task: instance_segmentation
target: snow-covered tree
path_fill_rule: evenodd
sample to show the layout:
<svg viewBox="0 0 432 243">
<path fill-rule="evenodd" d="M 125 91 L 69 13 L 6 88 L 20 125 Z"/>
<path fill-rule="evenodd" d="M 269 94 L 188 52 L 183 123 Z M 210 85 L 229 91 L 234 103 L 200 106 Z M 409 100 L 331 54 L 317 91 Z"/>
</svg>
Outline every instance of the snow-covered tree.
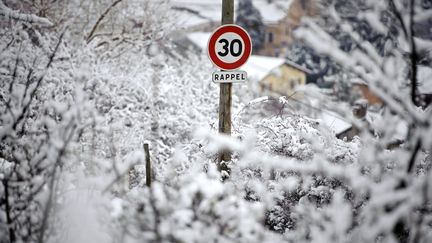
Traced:
<svg viewBox="0 0 432 243">
<path fill-rule="evenodd" d="M 72 75 L 67 69 L 65 47 L 62 33 L 58 35 L 47 33 L 46 29 L 38 30 L 37 25 L 45 26 L 50 22 L 46 19 L 32 14 L 24 14 L 18 11 L 13 11 L 0 1 L 0 11 L 4 17 L 8 19 L 9 24 L 0 30 L 0 97 L 1 101 L 0 118 L 0 189 L 0 242 L 45 242 L 52 231 L 53 210 L 57 202 L 57 183 L 63 169 L 70 166 L 70 162 L 75 161 L 71 151 L 77 148 L 77 142 L 86 126 L 87 118 L 93 115 L 88 108 L 85 96 L 82 96 L 78 85 L 72 82 Z M 29 31 L 35 35 L 29 35 Z"/>
<path fill-rule="evenodd" d="M 255 52 L 259 50 L 263 47 L 265 39 L 265 26 L 263 22 L 261 14 L 259 10 L 255 8 L 251 0 L 240 0 L 237 7 L 236 16 L 236 23 L 245 29 L 249 34 L 252 40 L 253 46 L 253 51 Z"/>
<path fill-rule="evenodd" d="M 415 48 L 423 58 L 429 45 L 429 40 L 401 32 L 392 35 L 384 51 L 380 51 L 382 43 L 357 32 L 383 31 L 379 16 L 384 12 L 396 20 L 385 4 L 372 1 L 346 3 L 339 9 L 330 4 L 323 23 L 320 19 L 311 20 L 297 32 L 316 48 L 320 55 L 327 56 L 354 75 L 363 79 L 387 106 L 375 120 L 358 120 L 351 115 L 344 118 L 360 129 L 360 134 L 351 141 L 340 140 L 320 119 L 309 118 L 292 108 L 291 97 L 272 99 L 264 97 L 245 103 L 241 84 L 233 87 L 233 137 L 216 135 L 218 86 L 210 82 L 211 64 L 203 64 L 203 57 L 192 54 L 180 57 L 171 47 L 168 34 L 172 25 L 164 2 L 148 1 L 148 11 L 141 12 L 140 1 L 24 1 L 1 0 L 0 5 L 1 30 L 0 38 L 0 242 L 143 242 L 340 242 L 431 242 L 431 155 L 430 110 L 421 109 L 410 99 L 412 80 L 410 54 Z M 234 153 L 229 164 L 231 176 L 223 181 L 214 163 L 220 150 L 230 150 Z M 142 148 L 143 142 L 149 142 L 154 179 L 150 187 L 145 186 L 145 175 L 142 164 L 146 158 Z M 341 12 L 349 12 L 353 7 L 368 26 L 350 28 L 350 17 L 338 18 Z M 400 7 L 404 2 L 394 1 L 397 13 L 402 14 L 401 22 L 391 22 L 399 31 L 411 15 Z M 403 123 L 410 132 L 403 134 L 403 146 L 391 146 Z M 430 15 L 423 5 L 415 7 L 415 21 L 421 21 Z M 335 35 L 324 32 L 335 30 L 324 21 L 340 24 Z M 346 106 L 340 105 L 336 109 L 341 113 L 350 114 Z M 123 16 L 135 16 L 133 23 Z M 64 32 L 62 27 L 68 23 L 70 29 Z M 82 15 L 81 21 L 71 16 Z M 159 16 L 165 16 L 163 21 L 157 22 Z M 348 37 L 349 42 L 339 43 Z"/>
<path fill-rule="evenodd" d="M 421 103 L 418 93 L 418 65 L 422 59 L 429 55 L 432 48 L 431 41 L 417 35 L 415 27 L 425 19 L 418 16 L 431 16 L 429 12 L 420 1 L 377 1 L 326 1 L 323 10 L 326 19 L 306 20 L 306 27 L 297 31 L 296 35 L 305 40 L 319 53 L 328 56 L 362 80 L 368 85 L 369 89 L 381 99 L 385 107 L 383 117 L 372 125 L 375 137 L 370 134 L 365 126 L 361 137 L 365 145 L 357 160 L 368 169 L 365 175 L 374 177 L 375 188 L 367 193 L 368 197 L 361 200 L 361 217 L 362 223 L 350 230 L 352 235 L 357 242 L 366 242 L 374 240 L 404 242 L 426 242 L 430 240 L 429 228 L 427 224 L 429 212 L 423 211 L 431 202 L 429 193 L 422 189 L 430 187 L 430 152 L 432 147 L 429 138 L 431 133 L 430 122 L 430 111 L 417 108 Z M 402 134 L 403 146 L 395 148 L 391 151 L 386 149 L 395 141 L 396 134 Z M 385 188 L 386 194 L 380 195 L 373 191 L 381 191 L 380 187 Z M 363 235 L 365 229 L 373 229 L 368 236 Z M 409 200 L 414 197 L 419 200 Z M 403 131 L 407 126 L 408 132 Z M 336 36 L 334 31 L 339 32 Z M 396 124 L 406 124 L 401 126 Z"/>
</svg>

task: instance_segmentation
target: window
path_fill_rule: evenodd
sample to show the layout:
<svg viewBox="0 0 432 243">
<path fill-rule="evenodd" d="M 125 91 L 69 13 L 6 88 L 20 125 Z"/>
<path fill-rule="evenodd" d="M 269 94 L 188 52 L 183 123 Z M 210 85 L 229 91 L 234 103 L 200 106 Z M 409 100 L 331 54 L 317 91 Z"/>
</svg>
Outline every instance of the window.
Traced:
<svg viewBox="0 0 432 243">
<path fill-rule="evenodd" d="M 290 89 L 293 90 L 294 89 L 296 85 L 296 81 L 294 80 L 290 80 Z"/>
<path fill-rule="evenodd" d="M 273 34 L 274 33 L 270 32 L 268 34 L 268 42 L 271 43 L 273 42 Z"/>
<path fill-rule="evenodd" d="M 306 0 L 302 0 L 300 1 L 302 9 L 306 9 Z"/>
<path fill-rule="evenodd" d="M 291 90 L 294 90 L 299 83 L 300 85 L 300 78 L 295 78 L 297 79 L 291 79 L 290 82 L 290 86 Z"/>
</svg>

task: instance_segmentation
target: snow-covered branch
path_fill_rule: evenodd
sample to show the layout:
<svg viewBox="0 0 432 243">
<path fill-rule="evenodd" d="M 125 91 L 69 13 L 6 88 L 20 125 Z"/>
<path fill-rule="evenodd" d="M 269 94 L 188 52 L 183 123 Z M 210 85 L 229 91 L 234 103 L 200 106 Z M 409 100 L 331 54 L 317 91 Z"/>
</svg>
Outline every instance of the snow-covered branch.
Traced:
<svg viewBox="0 0 432 243">
<path fill-rule="evenodd" d="M 35 15 L 33 14 L 25 14 L 21 13 L 17 10 L 13 10 L 7 7 L 3 2 L 3 0 L 0 0 L 0 16 L 7 19 L 13 19 L 19 21 L 27 22 L 33 24 L 37 24 L 48 27 L 54 26 L 53 25 L 47 18 L 43 18 Z"/>
</svg>

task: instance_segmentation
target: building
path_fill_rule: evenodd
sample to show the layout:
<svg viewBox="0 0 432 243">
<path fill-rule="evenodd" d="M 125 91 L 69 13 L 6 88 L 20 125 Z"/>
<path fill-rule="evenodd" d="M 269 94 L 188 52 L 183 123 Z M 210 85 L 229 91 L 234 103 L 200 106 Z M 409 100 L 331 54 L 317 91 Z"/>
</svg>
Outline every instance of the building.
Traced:
<svg viewBox="0 0 432 243">
<path fill-rule="evenodd" d="M 288 0 L 278 1 L 274 0 L 272 1 L 264 0 L 266 1 L 253 1 L 254 4 L 261 12 L 266 29 L 266 34 L 264 46 L 258 53 L 260 55 L 278 57 L 284 57 L 287 51 L 289 44 L 293 42 L 294 37 L 293 34 L 293 30 L 298 27 L 303 16 L 311 16 L 317 13 L 318 9 L 315 4 L 313 4 L 312 0 Z"/>
<path fill-rule="evenodd" d="M 283 95 L 288 96 L 293 94 L 298 86 L 306 84 L 307 75 L 311 73 L 311 71 L 285 59 L 254 55 L 249 58 L 248 62 L 240 69 L 248 72 L 248 79 L 252 82 L 258 84 L 259 90 L 262 94 L 266 94 L 270 95 L 274 94 L 278 96 Z"/>
<path fill-rule="evenodd" d="M 248 72 L 248 80 L 255 84 L 258 84 L 260 93 L 265 93 L 269 94 L 273 93 L 279 95 L 291 95 L 299 85 L 305 85 L 309 76 L 313 75 L 310 70 L 283 58 L 280 58 L 264 56 L 252 55 L 246 63 L 246 64 L 239 69 Z M 208 38 L 209 40 L 211 33 L 207 32 L 194 32 L 186 35 L 186 39 L 181 43 L 190 47 L 183 47 L 203 52 L 207 49 Z"/>
<path fill-rule="evenodd" d="M 356 94 L 365 99 L 369 105 L 381 105 L 382 103 L 381 99 L 372 92 L 369 88 L 368 84 L 362 80 L 357 78 L 353 79 L 352 78 L 351 82 L 353 89 L 354 94 Z"/>
<path fill-rule="evenodd" d="M 259 10 L 262 16 L 265 27 L 265 41 L 263 47 L 258 51 L 258 55 L 278 57 L 284 56 L 287 50 L 288 44 L 292 42 L 293 37 L 292 32 L 293 26 L 290 24 L 291 22 L 288 15 L 289 10 L 294 0 L 287 0 L 285 1 L 271 1 L 271 4 L 267 1 L 254 1 L 253 3 L 255 7 Z"/>
<path fill-rule="evenodd" d="M 318 12 L 312 0 L 253 0 L 253 4 L 260 12 L 262 16 L 266 31 L 265 36 L 265 41 L 264 45 L 260 51 L 258 51 L 258 55 L 281 57 L 285 56 L 288 46 L 293 40 L 293 31 L 300 23 L 301 18 L 306 15 L 312 15 Z M 221 1 L 209 0 L 172 0 L 173 9 L 177 20 L 178 28 L 178 32 L 188 33 L 197 32 L 212 32 L 220 25 L 221 15 Z"/>
<path fill-rule="evenodd" d="M 432 102 L 432 68 L 427 66 L 421 65 L 417 65 L 417 83 L 418 81 L 417 93 L 421 101 L 420 103 L 423 108 L 428 107 Z M 359 94 L 362 98 L 366 99 L 369 105 L 380 105 L 383 103 L 381 99 L 370 90 L 367 83 L 360 79 L 356 78 L 351 80 L 351 83 L 353 87 L 353 91 L 357 94 Z M 411 88 L 410 86 L 407 88 Z"/>
</svg>

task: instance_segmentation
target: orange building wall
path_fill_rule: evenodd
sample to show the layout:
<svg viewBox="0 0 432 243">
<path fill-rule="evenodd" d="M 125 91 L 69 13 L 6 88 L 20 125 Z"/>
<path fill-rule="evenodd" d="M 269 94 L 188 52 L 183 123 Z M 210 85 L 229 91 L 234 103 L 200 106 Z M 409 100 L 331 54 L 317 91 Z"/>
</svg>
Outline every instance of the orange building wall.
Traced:
<svg viewBox="0 0 432 243">
<path fill-rule="evenodd" d="M 357 91 L 360 91 L 361 95 L 367 100 L 369 105 L 382 104 L 382 101 L 371 91 L 370 90 L 367 85 L 363 84 L 355 84 L 354 87 Z"/>
</svg>

